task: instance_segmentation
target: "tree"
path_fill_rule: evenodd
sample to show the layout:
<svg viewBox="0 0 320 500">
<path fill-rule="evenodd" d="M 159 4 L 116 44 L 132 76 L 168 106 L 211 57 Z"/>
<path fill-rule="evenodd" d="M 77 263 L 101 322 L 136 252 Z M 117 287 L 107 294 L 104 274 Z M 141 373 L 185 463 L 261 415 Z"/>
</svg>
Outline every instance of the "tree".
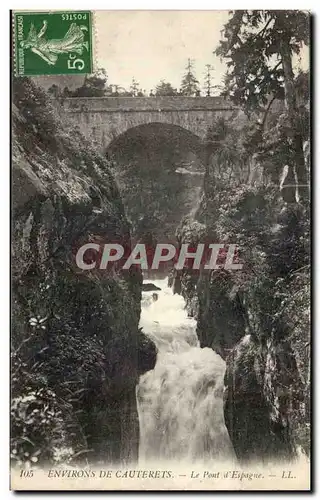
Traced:
<svg viewBox="0 0 320 500">
<path fill-rule="evenodd" d="M 211 71 L 213 70 L 213 66 L 209 64 L 206 64 L 206 68 L 204 84 L 206 93 L 206 96 L 210 96 L 211 95 L 211 91 L 213 87 L 212 84 L 212 80 Z"/>
<path fill-rule="evenodd" d="M 177 89 L 172 86 L 169 82 L 165 82 L 164 80 L 161 80 L 159 84 L 156 86 L 155 91 L 155 95 L 158 96 L 173 96 L 178 95 Z"/>
<path fill-rule="evenodd" d="M 67 86 L 65 86 L 62 93 L 62 97 L 64 98 L 73 97 L 73 92 L 71 91 L 70 90 Z"/>
<path fill-rule="evenodd" d="M 130 92 L 133 97 L 136 97 L 138 95 L 139 89 L 139 84 L 135 79 L 133 76 L 132 81 L 130 88 Z"/>
<path fill-rule="evenodd" d="M 224 37 L 215 53 L 227 59 L 228 70 L 225 79 L 225 93 L 233 102 L 244 107 L 248 113 L 261 110 L 273 98 L 285 97 L 285 101 L 290 132 L 288 139 L 288 145 L 292 152 L 291 159 L 297 181 L 299 200 L 308 199 L 307 173 L 303 153 L 303 141 L 300 116 L 298 108 L 292 61 L 292 55 L 300 52 L 302 45 L 309 43 L 309 14 L 302 11 L 285 11 L 262 10 L 244 11 L 232 11 L 232 17 L 224 27 Z"/>
<path fill-rule="evenodd" d="M 181 85 L 181 94 L 185 96 L 194 96 L 199 95 L 200 91 L 199 87 L 199 83 L 195 76 L 193 72 L 193 63 L 189 57 L 188 62 L 188 63 L 186 67 L 186 73 L 183 77 Z"/>
<path fill-rule="evenodd" d="M 107 82 L 107 74 L 105 69 L 99 68 L 96 72 L 90 75 L 86 75 L 85 80 L 82 86 L 75 90 L 72 94 L 73 97 L 102 97 L 105 95 Z"/>
<path fill-rule="evenodd" d="M 58 85 L 54 84 L 49 88 L 48 89 L 48 93 L 52 95 L 55 98 L 57 98 L 61 96 L 62 92 L 61 93 L 61 89 Z"/>
</svg>

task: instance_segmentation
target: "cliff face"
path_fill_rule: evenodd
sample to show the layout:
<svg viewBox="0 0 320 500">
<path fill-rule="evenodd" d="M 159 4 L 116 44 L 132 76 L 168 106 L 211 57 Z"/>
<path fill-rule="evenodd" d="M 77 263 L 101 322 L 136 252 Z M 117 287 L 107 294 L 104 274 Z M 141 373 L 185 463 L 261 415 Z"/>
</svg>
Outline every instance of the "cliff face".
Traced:
<svg viewBox="0 0 320 500">
<path fill-rule="evenodd" d="M 201 207 L 195 215 L 184 219 L 177 230 L 177 242 L 195 245 L 199 242 L 232 243 L 239 245 L 243 269 L 236 271 L 217 270 L 196 272 L 191 270 L 176 271 L 171 279 L 175 290 L 186 298 L 189 314 L 197 318 L 197 332 L 202 347 L 210 347 L 226 359 L 227 367 L 225 382 L 225 420 L 236 454 L 240 460 L 271 459 L 275 460 L 288 459 L 294 455 L 298 446 L 308 453 L 309 447 L 309 399 L 310 370 L 309 347 L 309 307 L 310 293 L 308 281 L 309 265 L 309 240 L 308 213 L 303 207 L 285 203 L 275 185 L 259 186 L 238 184 L 224 189 L 216 184 L 210 164 L 207 168 Z"/>
<path fill-rule="evenodd" d="M 142 279 L 139 271 L 81 271 L 75 264 L 74 254 L 80 245 L 93 240 L 130 242 L 130 231 L 116 185 L 109 171 L 108 161 L 95 152 L 78 132 L 63 128 L 47 101 L 46 95 L 28 79 L 19 79 L 14 82 L 13 96 L 12 233 L 12 304 L 13 310 L 12 333 L 12 369 L 14 374 L 12 384 L 12 421 L 13 459 L 20 463 L 25 460 L 57 462 L 84 459 L 94 460 L 127 461 L 136 459 L 138 442 L 138 420 L 136 408 L 135 389 L 138 375 L 155 366 L 155 346 L 138 331 Z"/>
</svg>

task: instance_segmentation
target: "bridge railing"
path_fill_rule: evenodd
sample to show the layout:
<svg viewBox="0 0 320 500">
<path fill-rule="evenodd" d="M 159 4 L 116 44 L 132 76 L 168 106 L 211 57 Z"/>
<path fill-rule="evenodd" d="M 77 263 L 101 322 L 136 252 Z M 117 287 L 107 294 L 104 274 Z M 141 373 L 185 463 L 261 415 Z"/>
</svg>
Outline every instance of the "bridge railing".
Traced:
<svg viewBox="0 0 320 500">
<path fill-rule="evenodd" d="M 232 104 L 222 97 L 196 97 L 174 96 L 162 96 L 160 97 L 90 97 L 64 98 L 60 103 L 65 111 L 74 112 L 89 112 L 138 111 L 177 111 L 181 110 L 196 111 L 229 110 L 235 108 Z"/>
</svg>

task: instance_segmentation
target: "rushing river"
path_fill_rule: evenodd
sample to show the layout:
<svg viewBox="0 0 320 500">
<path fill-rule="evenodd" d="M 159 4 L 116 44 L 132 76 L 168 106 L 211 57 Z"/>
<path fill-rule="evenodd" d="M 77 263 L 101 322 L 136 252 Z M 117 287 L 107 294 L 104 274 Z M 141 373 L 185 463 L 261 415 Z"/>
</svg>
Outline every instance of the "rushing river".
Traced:
<svg viewBox="0 0 320 500">
<path fill-rule="evenodd" d="M 139 460 L 142 464 L 151 461 L 159 461 L 178 460 L 190 463 L 201 462 L 206 463 L 233 459 L 233 450 L 224 421 L 223 408 L 223 382 L 225 370 L 225 361 L 210 348 L 200 348 L 196 332 L 196 320 L 187 317 L 184 299 L 178 295 L 173 295 L 172 290 L 166 286 L 167 279 L 161 280 L 145 281 L 160 287 L 162 291 L 157 291 L 158 300 L 153 302 L 152 292 L 143 292 L 141 318 L 140 325 L 145 333 L 154 341 L 158 350 L 156 367 L 142 376 L 137 389 L 137 395 L 140 429 L 140 439 Z"/>
</svg>

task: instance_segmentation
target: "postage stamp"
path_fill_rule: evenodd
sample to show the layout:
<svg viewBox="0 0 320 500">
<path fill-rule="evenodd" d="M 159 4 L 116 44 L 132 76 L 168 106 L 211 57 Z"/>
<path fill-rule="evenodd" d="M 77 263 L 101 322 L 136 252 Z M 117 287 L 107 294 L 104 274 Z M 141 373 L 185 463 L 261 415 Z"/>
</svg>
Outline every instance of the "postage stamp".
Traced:
<svg viewBox="0 0 320 500">
<path fill-rule="evenodd" d="M 53 12 L 14 12 L 14 40 L 15 44 L 14 57 L 15 76 L 48 75 L 91 73 L 93 64 L 92 27 L 92 13 L 88 11 L 57 11 Z"/>
</svg>

